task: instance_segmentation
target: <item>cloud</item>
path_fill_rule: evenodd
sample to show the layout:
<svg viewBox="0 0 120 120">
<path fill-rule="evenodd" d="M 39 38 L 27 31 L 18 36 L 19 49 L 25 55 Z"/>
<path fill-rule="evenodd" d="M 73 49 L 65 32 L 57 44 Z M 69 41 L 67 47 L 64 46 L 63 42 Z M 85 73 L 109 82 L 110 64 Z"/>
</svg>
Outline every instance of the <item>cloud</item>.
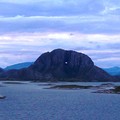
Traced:
<svg viewBox="0 0 120 120">
<path fill-rule="evenodd" d="M 120 14 L 119 12 L 120 6 L 119 8 L 120 4 L 119 0 L 113 0 L 115 1 L 107 0 L 103 2 L 104 7 L 105 7 L 103 11 L 100 13 L 105 14 L 117 14 L 115 15 Z"/>
<path fill-rule="evenodd" d="M 13 16 L 20 15 L 31 16 L 35 16 L 37 15 L 42 16 L 40 15 L 46 16 L 63 15 L 71 15 L 88 14 L 92 14 L 97 13 L 104 9 L 104 7 L 101 2 L 92 0 L 87 0 L 83 1 L 77 0 L 76 1 L 70 0 L 69 1 L 63 0 L 55 1 L 57 0 L 38 0 L 36 1 L 18 1 L 11 1 L 2 2 L 1 0 L 0 9 L 0 14 L 1 14 L 6 15 L 8 15 L 6 14 Z M 5 11 L 5 13 L 5 14 L 4 13 L 3 11 Z M 6 10 L 10 10 L 8 11 L 6 11 Z M 16 9 L 17 11 L 17 12 L 15 11 Z M 7 6 L 9 7 L 4 7 Z"/>
<path fill-rule="evenodd" d="M 0 3 L 0 29 L 0 33 L 17 32 L 32 32 L 53 31 L 58 31 L 75 32 L 75 31 L 83 33 L 88 33 L 95 34 L 93 33 L 106 34 L 116 34 L 120 32 L 120 21 L 119 23 L 120 18 L 119 14 L 120 6 L 119 8 L 120 2 L 117 0 L 114 1 L 116 2 L 112 2 L 109 0 L 103 1 L 105 0 L 98 1 L 90 0 L 86 0 L 82 1 L 78 0 L 74 1 L 75 0 L 68 0 L 70 1 L 62 0 L 57 1 L 55 0 L 37 0 L 33 2 L 32 0 L 28 2 L 29 1 L 19 1 L 17 0 L 13 1 L 9 1 L 5 0 L 4 3 L 2 0 Z"/>
<path fill-rule="evenodd" d="M 114 11 L 118 11 L 120 3 L 119 0 L 113 0 L 115 1 L 107 0 L 102 0 L 98 1 L 92 0 L 83 0 L 85 1 L 79 0 L 44 0 L 23 0 L 13 0 L 15 1 L 9 0 L 1 0 L 0 3 L 0 15 L 3 16 L 15 16 L 19 15 L 30 16 L 54 16 L 59 15 L 57 16 L 80 15 L 89 15 L 106 14 L 112 14 L 112 12 L 113 12 L 117 14 L 119 13 Z"/>
<path fill-rule="evenodd" d="M 120 57 L 119 56 L 120 54 L 120 50 L 119 49 L 115 49 L 113 50 L 109 49 L 103 50 L 105 49 L 101 50 L 102 49 L 98 50 L 97 49 L 95 50 L 83 50 L 82 52 L 90 56 L 94 62 L 95 64 L 95 65 L 99 66 L 103 68 L 116 66 L 120 66 L 120 62 L 118 61 L 120 61 Z"/>
<path fill-rule="evenodd" d="M 120 44 L 120 39 L 119 41 L 120 35 L 110 35 L 92 34 L 84 34 L 73 32 L 75 33 L 67 32 L 53 32 L 49 31 L 51 32 L 45 32 L 27 33 L 14 33 L 4 34 L 0 36 L 0 44 L 2 48 L 2 45 L 8 46 L 6 47 L 16 45 L 25 47 L 29 48 L 29 46 L 37 47 L 38 46 L 54 46 L 58 47 L 57 45 L 61 46 L 60 47 L 64 46 L 65 47 L 67 46 L 75 48 L 81 48 L 79 47 L 90 49 L 112 49 L 116 46 Z M 74 46 L 73 44 L 74 42 Z"/>
<path fill-rule="evenodd" d="M 37 60 L 36 53 L 34 54 L 30 53 L 26 53 L 24 52 L 21 54 L 19 54 L 19 52 L 15 54 L 14 52 L 9 53 L 9 52 L 5 53 L 0 53 L 1 57 L 0 55 L 0 66 L 4 68 L 5 67 L 9 65 L 13 65 L 13 64 L 25 62 L 29 60 L 31 62 L 35 61 L 36 58 Z"/>
<path fill-rule="evenodd" d="M 0 53 L 1 57 L 0 58 L 0 66 L 4 66 L 15 63 L 21 62 L 28 61 L 28 60 L 33 61 L 42 53 L 56 48 L 71 49 L 82 52 L 89 55 L 94 61 L 98 65 L 104 66 L 119 65 L 118 60 L 120 52 L 119 53 L 120 39 L 120 9 L 120 1 L 116 0 L 112 1 L 112 0 L 70 0 L 29 0 L 1 0 L 0 3 Z M 114 59 L 116 59 L 117 62 L 114 62 Z M 109 62 L 109 57 L 110 59 L 111 62 Z"/>
<path fill-rule="evenodd" d="M 109 59 L 109 58 L 113 57 L 117 59 L 115 60 L 118 61 L 118 58 L 120 54 L 120 49 L 119 51 L 118 45 L 116 48 L 117 43 L 119 46 L 120 42 L 119 40 L 120 36 L 118 35 L 108 35 L 88 34 L 75 33 L 63 32 L 52 32 L 54 33 L 48 32 L 39 32 L 37 33 L 19 33 L 5 34 L 0 36 L 0 49 L 1 47 L 0 53 L 1 57 L 0 58 L 0 66 L 4 67 L 11 64 L 28 61 L 35 61 L 41 54 L 45 52 L 50 51 L 57 48 L 61 48 L 69 50 L 70 49 L 87 54 L 88 55 L 92 58 L 96 65 L 103 66 L 103 64 L 107 63 Z M 111 59 L 112 62 L 113 63 L 108 65 L 110 66 L 114 64 L 115 67 L 118 62 L 114 63 Z M 113 38 L 117 40 L 113 42 Z"/>
<path fill-rule="evenodd" d="M 75 32 L 96 34 L 98 33 L 101 34 L 115 34 L 119 33 L 120 29 L 120 21 L 119 23 L 120 16 L 116 16 L 112 15 L 114 16 L 106 16 L 104 19 L 104 16 L 30 16 L 28 17 L 24 16 L 6 17 L 0 17 L 0 33 L 17 32 L 30 32 L 55 31 L 56 31 Z"/>
</svg>

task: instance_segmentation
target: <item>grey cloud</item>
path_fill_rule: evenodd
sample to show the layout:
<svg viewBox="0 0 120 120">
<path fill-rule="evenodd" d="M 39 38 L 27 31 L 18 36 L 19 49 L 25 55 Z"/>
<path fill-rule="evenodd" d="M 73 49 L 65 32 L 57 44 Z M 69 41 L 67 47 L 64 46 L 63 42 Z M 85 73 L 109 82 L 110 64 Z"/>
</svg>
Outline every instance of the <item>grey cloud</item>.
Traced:
<svg viewBox="0 0 120 120">
<path fill-rule="evenodd" d="M 109 12 L 112 14 L 112 12 L 114 12 L 113 14 L 117 14 L 119 13 L 119 9 L 120 1 L 118 0 L 114 0 L 114 2 L 110 0 L 83 0 L 85 1 L 79 0 L 44 0 L 39 0 L 30 2 L 26 2 L 21 0 L 20 4 L 19 2 L 0 2 L 0 16 L 15 16 L 19 15 L 30 16 L 57 16 L 55 15 L 60 16 L 79 15 L 90 15 L 92 14 L 97 15 L 102 13 L 102 11 Z"/>
<path fill-rule="evenodd" d="M 107 48 L 115 50 L 113 49 L 120 49 L 120 41 L 119 43 L 109 44 L 107 44 Z M 120 57 L 120 52 L 119 55 Z"/>
<path fill-rule="evenodd" d="M 0 33 L 9 32 L 36 32 L 41 31 L 39 32 L 51 30 L 60 31 L 68 31 L 70 32 L 75 31 L 83 33 L 101 33 L 105 34 L 112 33 L 119 33 L 120 31 L 120 23 L 119 21 L 120 17 L 119 17 L 117 12 L 116 13 L 106 14 L 101 14 L 105 9 L 113 4 L 115 9 L 114 11 L 119 11 L 116 6 L 120 3 L 118 0 L 116 0 L 114 4 L 109 0 L 104 1 L 104 0 L 97 1 L 93 0 L 83 0 L 85 1 L 77 0 L 68 0 L 70 1 L 64 0 L 58 0 L 60 1 L 52 0 L 37 0 L 37 2 L 24 3 L 24 2 L 20 4 L 21 3 L 13 2 L 14 3 L 2 2 L 0 4 L 0 16 L 4 16 L 0 18 Z M 35 18 L 35 16 L 41 16 L 45 18 Z M 15 19 L 18 15 L 23 17 Z M 7 21 L 6 19 L 2 18 L 7 18 Z M 62 17 L 64 18 L 59 18 Z"/>
<path fill-rule="evenodd" d="M 94 60 L 103 59 L 108 58 L 108 59 L 112 57 L 119 57 L 120 53 L 120 51 L 118 52 L 111 53 L 113 52 L 110 53 L 106 52 L 99 54 L 101 53 L 95 53 L 89 54 Z"/>
<path fill-rule="evenodd" d="M 99 53 L 94 52 L 90 53 L 89 52 L 87 53 L 86 51 L 86 54 L 90 56 L 94 62 L 95 64 L 96 65 L 100 67 L 104 67 L 103 68 L 107 67 L 120 66 L 120 61 L 119 63 L 120 59 L 118 59 L 120 56 L 120 50 L 117 51 L 112 51 L 110 52 L 104 51 L 100 53 L 98 52 Z"/>
<path fill-rule="evenodd" d="M 13 32 L 18 32 L 16 33 L 23 32 L 45 32 L 45 31 L 54 33 L 54 31 L 58 31 L 74 33 L 77 32 L 87 34 L 119 34 L 120 32 L 120 18 L 119 13 L 120 15 L 120 10 L 119 5 L 120 7 L 120 1 L 118 0 L 113 0 L 115 1 L 109 0 L 36 0 L 36 2 L 26 2 L 22 3 L 22 1 L 20 2 L 15 2 L 11 0 L 11 2 L 10 3 L 6 2 L 0 2 L 0 17 L 0 30 L 0 34 L 3 34 Z M 5 49 L 0 50 L 1 57 L 0 58 L 0 62 L 4 61 L 3 62 L 3 66 L 16 63 L 30 60 L 34 60 L 42 53 L 46 50 L 49 51 L 53 49 L 58 47 L 67 49 L 80 50 L 87 50 L 85 51 L 95 50 L 97 51 L 97 49 L 101 50 L 112 49 L 113 51 L 120 48 L 118 47 L 120 46 L 119 42 L 115 44 L 99 44 L 99 41 L 95 43 L 91 42 L 90 41 L 87 47 L 80 45 L 77 46 L 66 43 L 64 41 L 60 42 L 57 42 L 61 40 L 54 41 L 54 40 L 49 44 L 41 46 L 39 45 L 32 46 L 20 44 L 19 45 L 10 43 L 9 44 Z M 116 58 L 120 56 L 120 52 L 113 52 L 115 53 L 103 51 L 105 52 L 103 53 L 95 53 L 97 52 L 86 53 L 87 54 L 94 60 L 96 64 L 100 65 L 102 64 L 107 65 L 108 61 L 107 62 L 99 60 L 114 57 Z M 113 63 L 111 65 L 115 64 L 117 63 Z M 108 66 L 110 66 L 110 62 Z"/>
<path fill-rule="evenodd" d="M 65 26 L 63 21 L 56 20 L 52 19 L 52 20 L 48 18 L 46 19 L 29 19 L 28 17 L 28 19 L 27 20 L 23 18 L 25 17 L 15 20 L 9 20 L 9 17 L 7 21 L 0 21 L 0 27 L 1 25 L 0 30 L 0 32 L 4 32 L 2 33 L 7 32 L 34 32 L 41 31 L 39 32 L 45 31 L 51 29 L 55 29 L 55 30 L 59 29 L 57 30 L 61 29 L 62 26 Z"/>
<path fill-rule="evenodd" d="M 75 1 L 71 0 L 68 1 L 64 0 L 57 1 L 55 0 L 46 0 L 44 1 L 38 1 L 37 3 L 35 2 L 30 3 L 26 4 L 10 3 L 5 3 L 1 2 L 0 5 L 0 15 L 3 16 L 14 16 L 18 15 L 31 16 L 41 15 L 45 16 L 68 15 L 72 15 L 89 14 L 93 14 L 98 13 L 102 10 L 104 9 L 103 3 L 99 1 L 89 0 L 82 1 L 78 0 Z"/>
<path fill-rule="evenodd" d="M 109 17 L 105 19 L 103 16 L 93 16 L 95 17 L 87 16 L 77 16 L 79 17 L 73 16 L 68 17 L 64 16 L 58 17 L 59 16 L 53 17 L 40 17 L 42 16 L 34 17 L 26 17 L 22 16 L 20 17 L 18 16 L 10 18 L 8 16 L 7 18 L 1 17 L 0 24 L 0 33 L 9 32 L 39 32 L 52 30 L 55 31 L 62 31 L 75 32 L 75 31 L 83 33 L 99 33 L 112 34 L 119 33 L 120 31 L 120 23 L 118 19 L 120 19 L 119 17 L 116 18 L 116 16 L 106 16 L 106 17 Z M 114 17 L 115 17 L 115 19 L 113 18 Z M 76 20 L 77 18 L 77 22 Z"/>
</svg>

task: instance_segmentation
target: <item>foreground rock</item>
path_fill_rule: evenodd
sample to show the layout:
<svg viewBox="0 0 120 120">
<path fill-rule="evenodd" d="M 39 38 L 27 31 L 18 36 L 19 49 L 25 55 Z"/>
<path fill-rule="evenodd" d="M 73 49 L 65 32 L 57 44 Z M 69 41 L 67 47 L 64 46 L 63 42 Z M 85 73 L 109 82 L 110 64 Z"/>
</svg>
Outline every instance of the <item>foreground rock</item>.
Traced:
<svg viewBox="0 0 120 120">
<path fill-rule="evenodd" d="M 107 83 L 109 84 L 103 84 L 99 86 L 98 85 L 98 90 L 92 93 L 101 93 L 114 94 L 120 94 L 120 86 L 116 86 L 113 84 Z"/>
<path fill-rule="evenodd" d="M 89 82 L 96 81 L 101 81 L 99 82 L 106 81 L 115 81 L 115 79 L 103 70 L 100 68 L 94 65 L 93 60 L 92 62 L 91 58 L 84 54 L 69 50 L 57 49 L 51 52 L 47 52 L 41 55 L 30 67 L 18 70 L 15 70 L 5 71 L 1 73 L 0 74 L 0 79 L 9 80 L 25 80 L 40 81 L 44 81 L 42 82 L 49 81 L 80 81 L 84 82 L 91 81 Z"/>
<path fill-rule="evenodd" d="M 5 96 L 0 95 L 0 99 L 5 99 L 7 97 Z"/>
</svg>

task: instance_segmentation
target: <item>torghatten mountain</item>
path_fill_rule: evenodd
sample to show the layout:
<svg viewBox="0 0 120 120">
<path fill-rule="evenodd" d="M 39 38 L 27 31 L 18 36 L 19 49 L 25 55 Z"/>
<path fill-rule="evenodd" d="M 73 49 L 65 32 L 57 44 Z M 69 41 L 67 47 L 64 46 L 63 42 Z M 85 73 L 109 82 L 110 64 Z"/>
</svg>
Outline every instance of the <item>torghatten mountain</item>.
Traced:
<svg viewBox="0 0 120 120">
<path fill-rule="evenodd" d="M 0 73 L 0 79 L 3 80 L 23 80 L 42 81 L 80 81 L 84 82 L 91 81 L 89 82 L 97 81 L 101 81 L 99 82 L 106 81 L 115 81 L 116 79 L 110 75 L 100 68 L 94 65 L 94 64 L 90 57 L 82 53 L 80 53 L 70 50 L 56 49 L 51 52 L 47 52 L 41 55 L 32 65 L 27 68 L 25 68 L 18 70 L 14 70 L 4 71 Z"/>
</svg>

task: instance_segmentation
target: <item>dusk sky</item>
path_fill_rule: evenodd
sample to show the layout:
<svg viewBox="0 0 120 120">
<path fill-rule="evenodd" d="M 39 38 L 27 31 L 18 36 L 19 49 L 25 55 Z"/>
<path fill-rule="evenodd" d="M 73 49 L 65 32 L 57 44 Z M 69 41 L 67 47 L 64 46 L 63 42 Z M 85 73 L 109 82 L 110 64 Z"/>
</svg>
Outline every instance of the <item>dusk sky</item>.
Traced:
<svg viewBox="0 0 120 120">
<path fill-rule="evenodd" d="M 43 53 L 47 51 L 51 51 L 57 48 L 62 48 L 68 50 L 73 50 L 84 53 L 90 56 L 96 65 L 100 67 L 107 67 L 120 66 L 120 0 L 0 0 L 0 67 L 5 67 L 9 65 L 15 64 L 17 63 L 34 61 Z"/>
</svg>

